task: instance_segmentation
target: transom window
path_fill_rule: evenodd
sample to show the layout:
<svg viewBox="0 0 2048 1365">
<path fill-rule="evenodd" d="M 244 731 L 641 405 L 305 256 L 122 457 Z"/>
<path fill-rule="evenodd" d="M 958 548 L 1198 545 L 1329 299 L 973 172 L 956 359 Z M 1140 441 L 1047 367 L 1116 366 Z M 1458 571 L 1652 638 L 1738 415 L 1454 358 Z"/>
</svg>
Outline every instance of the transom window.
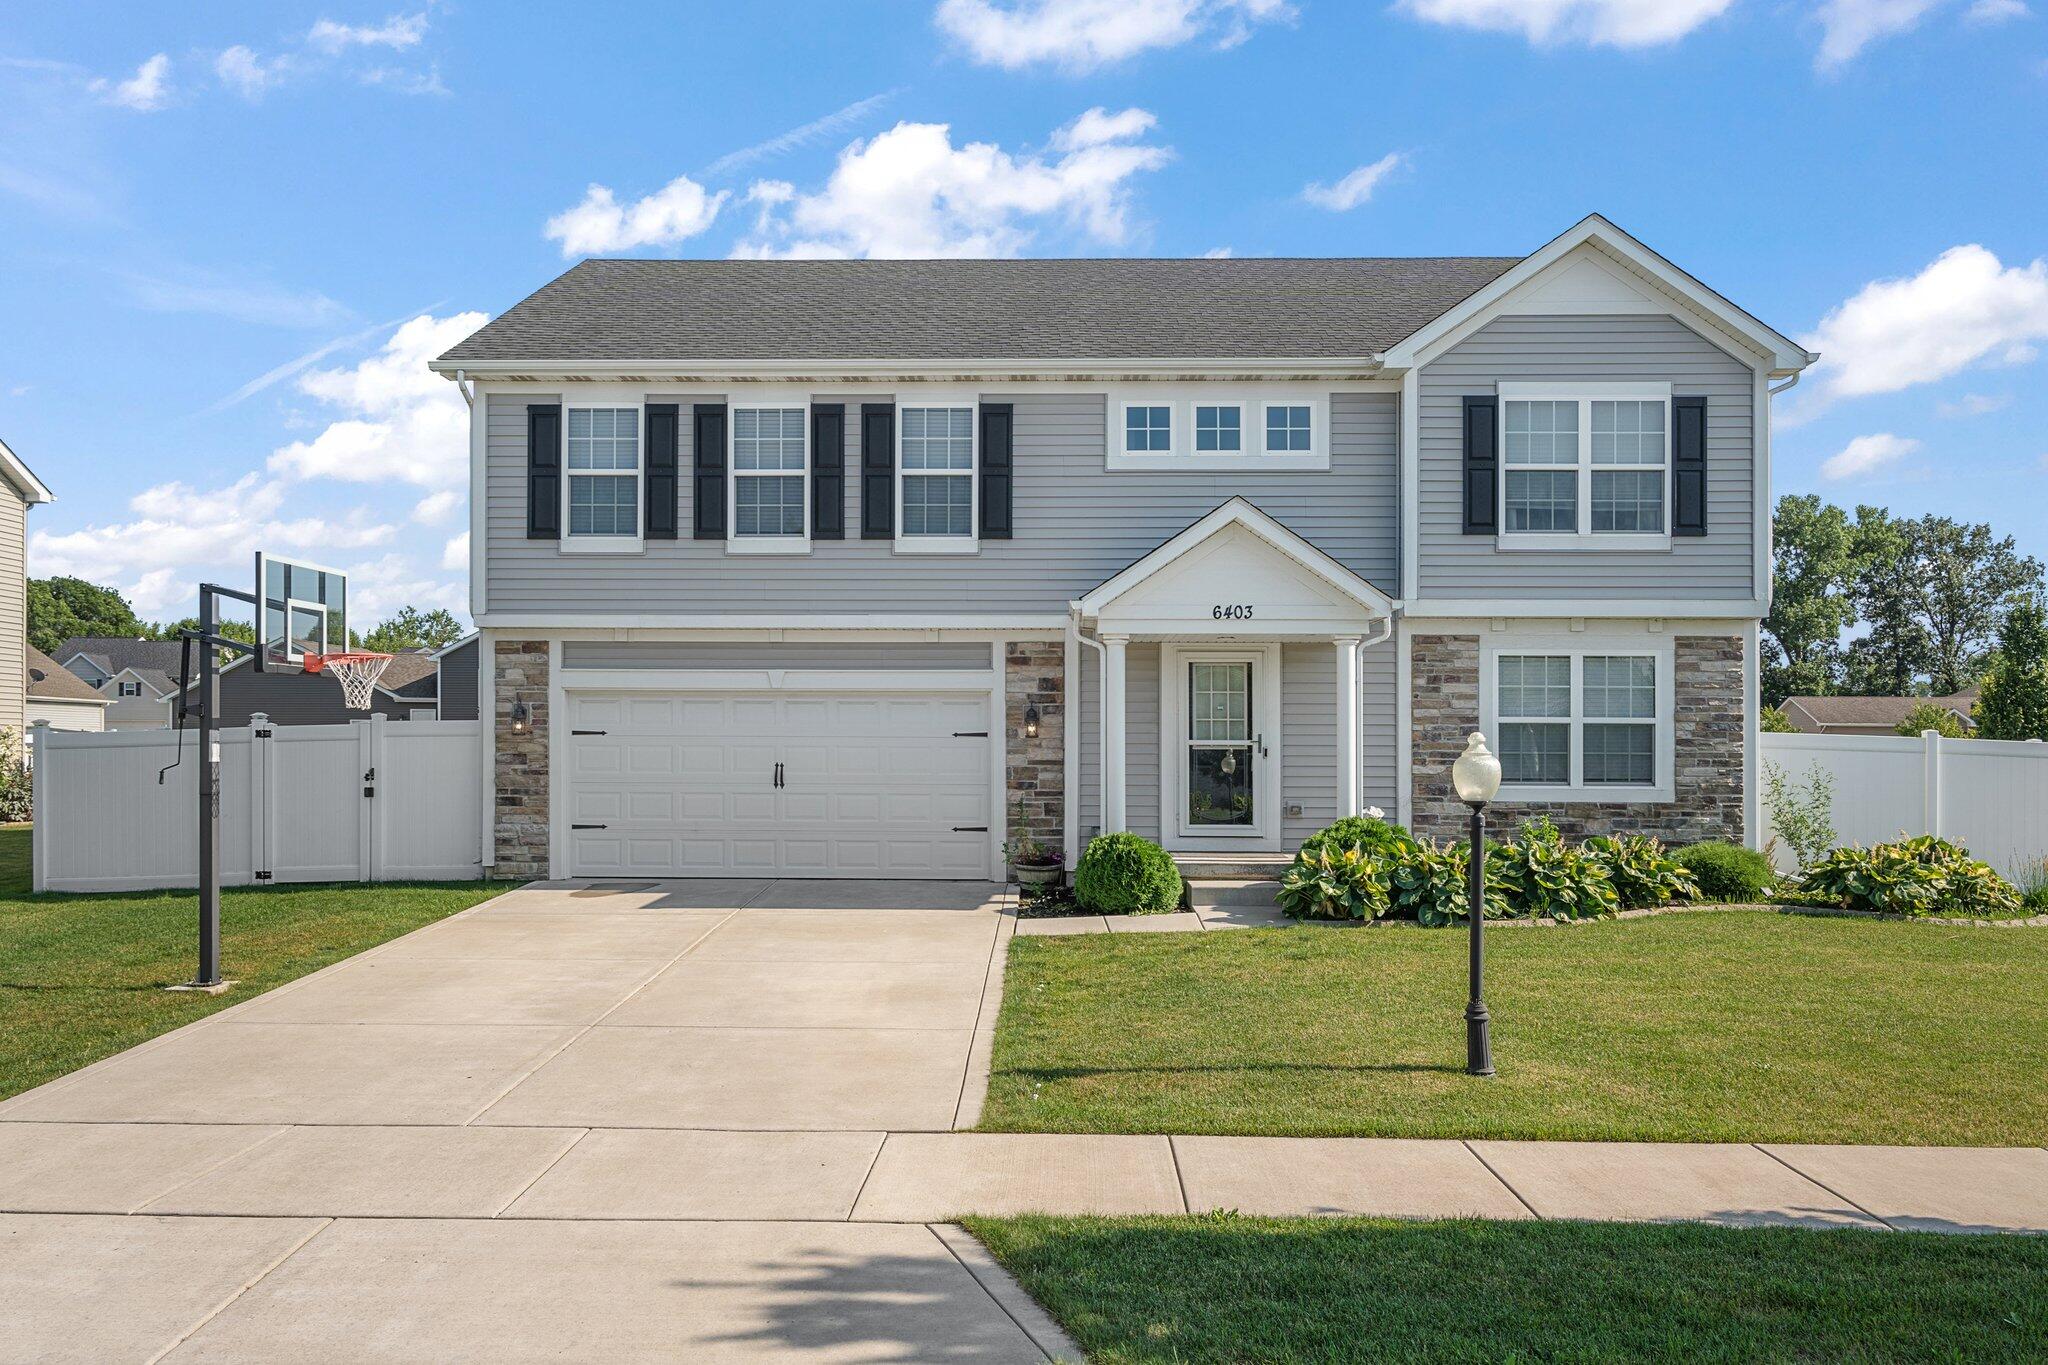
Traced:
<svg viewBox="0 0 2048 1365">
<path fill-rule="evenodd" d="M 974 407 L 904 407 L 900 409 L 901 535 L 905 538 L 971 540 L 974 535 Z"/>
<path fill-rule="evenodd" d="M 1241 448 L 1242 409 L 1236 405 L 1196 405 L 1195 410 L 1195 426 L 1196 448 L 1198 452 L 1238 452 Z"/>
<path fill-rule="evenodd" d="M 1629 545 L 1666 544 L 1669 460 L 1668 385 L 1580 385 L 1581 392 L 1551 392 L 1560 385 L 1502 385 L 1502 539 L 1554 546 L 1595 541 L 1601 537 L 1629 537 Z"/>
<path fill-rule="evenodd" d="M 1166 453 L 1172 451 L 1172 407 L 1168 404 L 1130 404 L 1125 409 L 1125 426 L 1124 449 L 1129 452 L 1152 453 Z"/>
<path fill-rule="evenodd" d="M 1268 404 L 1265 409 L 1266 449 L 1270 452 L 1307 452 L 1313 448 L 1311 408 L 1307 405 L 1283 404 Z"/>
<path fill-rule="evenodd" d="M 1662 719 L 1658 657 L 1652 654 L 1557 653 L 1499 654 L 1494 661 L 1496 720 L 1504 785 L 1585 788 L 1648 788 L 1662 785 L 1669 777 L 1659 772 L 1658 731 Z"/>
<path fill-rule="evenodd" d="M 566 462 L 567 534 L 571 537 L 636 538 L 639 534 L 640 462 L 639 409 L 635 407 L 570 407 L 566 414 Z"/>
<path fill-rule="evenodd" d="M 732 418 L 733 500 L 733 536 L 740 539 L 776 538 L 803 539 L 806 533 L 807 409 L 800 407 L 776 408 L 735 408 Z"/>
</svg>

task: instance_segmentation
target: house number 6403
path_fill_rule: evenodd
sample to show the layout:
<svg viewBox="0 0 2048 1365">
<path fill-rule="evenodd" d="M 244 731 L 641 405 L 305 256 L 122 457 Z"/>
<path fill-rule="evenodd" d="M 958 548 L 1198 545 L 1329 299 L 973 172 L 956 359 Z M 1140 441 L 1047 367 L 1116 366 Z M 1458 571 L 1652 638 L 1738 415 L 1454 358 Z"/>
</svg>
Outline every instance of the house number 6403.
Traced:
<svg viewBox="0 0 2048 1365">
<path fill-rule="evenodd" d="M 1251 620 L 1254 615 L 1253 605 L 1248 604 L 1217 604 L 1212 607 L 1212 619 Z"/>
</svg>

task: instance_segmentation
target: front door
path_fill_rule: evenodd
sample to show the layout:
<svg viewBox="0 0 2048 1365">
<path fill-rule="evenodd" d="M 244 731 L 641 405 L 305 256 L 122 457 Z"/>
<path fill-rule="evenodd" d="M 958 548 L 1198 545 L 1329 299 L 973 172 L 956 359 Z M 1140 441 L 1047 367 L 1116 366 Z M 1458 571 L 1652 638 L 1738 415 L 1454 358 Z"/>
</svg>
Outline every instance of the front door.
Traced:
<svg viewBox="0 0 2048 1365">
<path fill-rule="evenodd" d="M 1209 650 L 1180 652 L 1175 660 L 1179 743 L 1177 826 L 1184 843 L 1197 847 L 1214 843 L 1240 845 L 1262 841 L 1268 833 L 1269 815 L 1279 793 L 1271 788 L 1270 744 L 1278 738 L 1268 733 L 1272 699 L 1266 692 L 1279 684 L 1267 667 L 1266 652 L 1255 648 L 1241 651 Z"/>
</svg>

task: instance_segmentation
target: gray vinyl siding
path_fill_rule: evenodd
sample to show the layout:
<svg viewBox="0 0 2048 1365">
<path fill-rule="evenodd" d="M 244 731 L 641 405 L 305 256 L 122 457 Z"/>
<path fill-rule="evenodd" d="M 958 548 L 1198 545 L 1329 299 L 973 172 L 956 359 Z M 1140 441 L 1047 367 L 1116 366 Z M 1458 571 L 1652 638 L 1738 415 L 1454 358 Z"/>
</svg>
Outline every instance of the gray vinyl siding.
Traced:
<svg viewBox="0 0 2048 1365">
<path fill-rule="evenodd" d="M 473 720 L 478 718 L 478 672 L 479 644 L 475 639 L 443 654 L 439 661 L 438 678 L 438 718 L 446 720 Z"/>
<path fill-rule="evenodd" d="M 1283 846 L 1289 849 L 1336 817 L 1337 739 L 1335 646 L 1320 641 L 1286 644 L 1281 650 L 1281 747 L 1280 756 Z M 1287 814 L 1297 807 L 1302 815 Z"/>
<path fill-rule="evenodd" d="M 17 742 L 21 740 L 27 679 L 25 647 L 26 625 L 25 541 L 27 505 L 10 482 L 0 479 L 0 678 L 7 680 L 0 687 L 0 727 L 12 731 Z"/>
<path fill-rule="evenodd" d="M 172 712 L 167 698 L 153 696 L 146 686 L 138 696 L 119 697 L 117 684 L 110 680 L 100 688 L 102 694 L 113 698 L 106 710 L 104 726 L 107 730 L 162 728 L 171 723 Z"/>
<path fill-rule="evenodd" d="M 1126 822 L 1128 830 L 1158 842 L 1161 838 L 1159 798 L 1160 751 L 1159 682 L 1160 646 L 1133 642 L 1126 649 Z M 1102 827 L 1101 740 L 1101 671 L 1097 652 L 1085 646 L 1081 649 L 1080 706 L 1080 797 L 1078 830 L 1082 844 Z"/>
<path fill-rule="evenodd" d="M 1752 598 L 1754 544 L 1754 374 L 1749 366 L 1669 316 L 1620 315 L 1593 317 L 1511 317 L 1496 319 L 1425 367 L 1419 376 L 1420 520 L 1419 597 L 1517 599 Z M 1705 538 L 1675 538 L 1669 552 L 1500 551 L 1492 536 L 1462 535 L 1462 397 L 1493 393 L 1500 381 L 1670 381 L 1674 394 L 1708 397 L 1708 512 Z"/>
<path fill-rule="evenodd" d="M 585 614 L 672 614 L 694 623 L 721 615 L 917 612 L 1006 615 L 1054 613 L 1231 497 L 1240 494 L 1390 594 L 1396 594 L 1398 501 L 1394 394 L 1337 392 L 1332 399 L 1332 467 L 1327 471 L 1262 473 L 1110 472 L 1105 469 L 1107 395 L 1100 391 L 1003 393 L 991 390 L 983 398 L 1015 404 L 1014 539 L 985 542 L 973 556 L 897 555 L 890 542 L 860 540 L 860 403 L 887 401 L 889 394 L 814 394 L 813 401 L 847 404 L 845 541 L 817 541 L 807 557 L 728 556 L 723 542 L 692 540 L 690 420 L 681 421 L 680 540 L 649 542 L 641 555 L 564 554 L 556 542 L 526 540 L 526 404 L 560 401 L 560 393 L 492 394 L 483 397 L 486 442 L 487 612 L 545 613 L 568 623 Z"/>
<path fill-rule="evenodd" d="M 986 642 L 738 642 L 568 641 L 562 646 L 564 668 L 685 670 L 804 669 L 879 671 L 936 671 L 991 670 L 993 662 L 992 646 Z"/>
</svg>

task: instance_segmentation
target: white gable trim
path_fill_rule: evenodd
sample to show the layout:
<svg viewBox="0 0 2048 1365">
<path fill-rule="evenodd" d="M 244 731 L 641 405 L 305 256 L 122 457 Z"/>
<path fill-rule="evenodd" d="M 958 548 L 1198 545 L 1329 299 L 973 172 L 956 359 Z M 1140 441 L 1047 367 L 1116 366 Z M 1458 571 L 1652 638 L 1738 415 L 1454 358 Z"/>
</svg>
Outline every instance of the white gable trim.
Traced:
<svg viewBox="0 0 2048 1365">
<path fill-rule="evenodd" d="M 54 502 L 54 494 L 4 442 L 0 440 L 0 468 L 21 492 L 25 502 L 32 505 Z"/>
<path fill-rule="evenodd" d="M 1598 214 L 1594 213 L 1389 350 L 1382 358 L 1387 369 L 1411 368 L 1427 362 L 1502 311 L 1512 295 L 1589 242 L 1670 295 L 1679 304 L 1712 327 L 1764 357 L 1773 377 L 1796 374 L 1819 358 L 1715 292 Z"/>
<path fill-rule="evenodd" d="M 1357 606 L 1362 617 L 1387 621 L 1398 604 L 1344 565 L 1242 497 L 1233 497 L 1089 592 L 1072 605 L 1083 618 L 1099 618 L 1120 599 L 1167 571 L 1229 528 L 1240 528 L 1278 553 L 1341 598 Z M 1248 623 L 1226 620 L 1222 625 L 1235 633 L 1258 633 L 1261 625 L 1255 618 Z"/>
</svg>

